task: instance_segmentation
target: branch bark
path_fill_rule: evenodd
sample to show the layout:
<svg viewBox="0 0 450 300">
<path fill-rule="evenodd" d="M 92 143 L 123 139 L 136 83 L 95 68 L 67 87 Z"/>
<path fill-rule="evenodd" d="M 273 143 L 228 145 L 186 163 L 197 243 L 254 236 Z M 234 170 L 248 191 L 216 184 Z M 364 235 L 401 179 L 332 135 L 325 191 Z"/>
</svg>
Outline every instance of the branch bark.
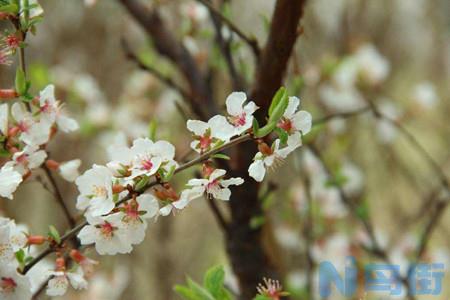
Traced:
<svg viewBox="0 0 450 300">
<path fill-rule="evenodd" d="M 240 299 L 250 299 L 254 296 L 256 287 L 263 277 L 278 278 L 276 267 L 272 262 L 269 254 L 263 245 L 263 233 L 262 228 L 252 228 L 250 224 L 253 217 L 264 215 L 258 195 L 260 185 L 249 177 L 247 169 L 252 160 L 256 150 L 253 144 L 236 147 L 233 157 L 235 164 L 232 168 L 232 175 L 243 177 L 246 182 L 245 186 L 236 187 L 230 202 L 231 220 L 229 224 L 230 232 L 227 241 L 227 249 L 233 269 L 238 278 L 241 291 Z M 258 118 L 263 121 L 273 96 L 282 83 L 297 36 L 297 29 L 306 0 L 277 0 L 274 11 L 268 40 L 262 52 L 256 70 L 255 79 L 250 97 L 260 108 Z"/>
</svg>

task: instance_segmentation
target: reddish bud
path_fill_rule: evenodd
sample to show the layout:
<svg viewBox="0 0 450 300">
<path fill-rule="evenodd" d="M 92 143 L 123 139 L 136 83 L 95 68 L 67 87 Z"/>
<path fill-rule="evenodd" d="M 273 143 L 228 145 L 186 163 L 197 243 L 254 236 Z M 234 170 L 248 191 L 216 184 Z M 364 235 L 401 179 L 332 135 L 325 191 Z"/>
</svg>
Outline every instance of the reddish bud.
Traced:
<svg viewBox="0 0 450 300">
<path fill-rule="evenodd" d="M 207 178 L 211 175 L 211 173 L 215 170 L 214 167 L 213 167 L 207 163 L 206 163 L 204 164 L 203 165 L 202 172 L 204 177 Z"/>
<path fill-rule="evenodd" d="M 56 258 L 55 262 L 56 270 L 59 271 L 64 271 L 65 269 L 65 261 L 63 257 L 59 257 L 57 258 Z"/>
<path fill-rule="evenodd" d="M 13 127 L 8 130 L 8 136 L 13 137 L 17 135 L 20 130 L 21 129 L 17 126 Z"/>
<path fill-rule="evenodd" d="M 54 160 L 50 159 L 48 159 L 45 163 L 46 167 L 52 170 L 56 170 L 58 169 L 60 164 Z"/>
<path fill-rule="evenodd" d="M 121 185 L 117 184 L 116 184 L 112 186 L 112 190 L 114 194 L 116 194 L 120 193 L 125 190 L 125 187 Z"/>
<path fill-rule="evenodd" d="M 41 245 L 47 241 L 47 238 L 43 236 L 37 235 L 29 235 L 27 241 L 27 245 Z"/>
<path fill-rule="evenodd" d="M 0 89 L 0 99 L 11 99 L 16 98 L 20 95 L 13 89 Z"/>
<path fill-rule="evenodd" d="M 258 150 L 264 155 L 269 155 L 273 154 L 273 153 L 272 149 L 265 143 L 263 142 L 258 145 Z"/>
<path fill-rule="evenodd" d="M 75 262 L 79 264 L 83 261 L 85 260 L 85 256 L 81 254 L 81 252 L 75 249 L 72 249 L 70 252 L 70 256 Z"/>
</svg>

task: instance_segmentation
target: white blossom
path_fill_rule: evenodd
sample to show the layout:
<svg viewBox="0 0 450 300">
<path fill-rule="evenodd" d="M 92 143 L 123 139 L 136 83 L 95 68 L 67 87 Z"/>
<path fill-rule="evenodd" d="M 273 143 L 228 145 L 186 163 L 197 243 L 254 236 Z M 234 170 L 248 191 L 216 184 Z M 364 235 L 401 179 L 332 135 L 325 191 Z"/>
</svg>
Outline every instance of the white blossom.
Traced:
<svg viewBox="0 0 450 300">
<path fill-rule="evenodd" d="M 54 93 L 54 85 L 48 85 L 45 89 L 40 92 L 39 102 L 40 104 L 41 120 L 44 120 L 51 124 L 56 123 L 59 129 L 60 129 L 64 132 L 69 132 L 77 130 L 79 127 L 78 123 L 74 120 L 64 115 L 61 110 L 61 107 L 58 101 L 56 101 Z"/>
<path fill-rule="evenodd" d="M 280 145 L 281 141 L 279 139 L 275 140 L 272 148 L 267 149 L 267 153 L 258 152 L 254 158 L 254 162 L 248 167 L 249 175 L 257 181 L 260 182 L 264 179 L 266 172 L 266 168 L 274 166 L 280 161 L 285 160 L 286 156 L 297 148 L 301 146 L 301 137 L 299 132 L 296 132 L 288 137 L 287 144 L 286 146 L 280 149 Z"/>
<path fill-rule="evenodd" d="M 113 177 L 110 170 L 106 167 L 97 165 L 94 165 L 92 169 L 87 170 L 84 174 L 78 177 L 75 182 L 80 193 L 77 199 L 76 207 L 81 210 L 88 209 L 88 213 L 94 216 L 100 216 L 109 213 L 114 208 L 115 204 L 113 200 L 112 185 Z"/>
<path fill-rule="evenodd" d="M 379 83 L 386 79 L 389 74 L 390 70 L 390 64 L 388 60 L 380 54 L 374 46 L 370 44 L 366 44 L 358 48 L 357 52 L 354 55 L 359 67 L 359 71 L 363 78 L 370 83 L 375 84 Z"/>
<path fill-rule="evenodd" d="M 46 294 L 52 297 L 59 296 L 63 296 L 67 291 L 69 284 L 75 289 L 78 290 L 82 289 L 86 289 L 88 284 L 84 277 L 84 276 L 80 268 L 75 272 L 55 271 L 51 271 L 47 274 L 50 276 L 54 276 L 49 280 L 47 287 Z"/>
<path fill-rule="evenodd" d="M 239 135 L 251 128 L 253 124 L 253 114 L 258 108 L 255 103 L 251 101 L 244 105 L 247 100 L 247 95 L 243 92 L 233 92 L 227 97 L 226 101 L 226 105 L 227 111 L 229 115 L 228 120 L 235 128 L 235 135 Z"/>
<path fill-rule="evenodd" d="M 217 145 L 222 142 L 228 142 L 233 135 L 235 135 L 235 128 L 229 123 L 225 117 L 220 115 L 216 115 L 206 122 L 201 121 L 197 120 L 187 120 L 187 127 L 193 134 L 195 140 L 191 142 L 191 148 L 197 152 L 202 153 L 207 151 L 213 148 Z"/>
<path fill-rule="evenodd" d="M 308 133 L 311 129 L 312 125 L 312 117 L 310 113 L 302 110 L 298 111 L 297 110 L 300 104 L 300 99 L 296 97 L 289 97 L 289 102 L 281 120 L 279 121 L 278 126 L 283 129 L 289 134 L 293 134 L 299 131 L 304 135 Z"/>
<path fill-rule="evenodd" d="M 47 153 L 43 150 L 40 150 L 38 146 L 34 145 L 27 145 L 22 151 L 14 153 L 12 160 L 6 163 L 4 167 L 10 167 L 22 175 L 25 175 L 27 172 L 39 167 L 44 162 L 47 157 Z"/>
<path fill-rule="evenodd" d="M 82 245 L 86 245 L 94 243 L 96 251 L 101 255 L 113 255 L 119 253 L 130 253 L 132 249 L 131 243 L 127 242 L 126 232 L 122 225 L 122 215 L 118 213 L 113 214 L 105 217 L 94 217 L 87 214 L 87 219 L 89 224 L 82 228 L 78 235 L 79 238 Z"/>
<path fill-rule="evenodd" d="M 16 102 L 12 105 L 11 112 L 12 115 L 17 124 L 17 127 L 20 133 L 19 139 L 28 145 L 32 145 L 39 146 L 44 144 L 48 142 L 50 135 L 50 131 L 52 123 L 45 119 L 38 121 L 34 119 L 32 114 L 25 109 L 22 104 Z"/>
<path fill-rule="evenodd" d="M 8 104 L 1 104 L 0 107 L 0 134 L 3 136 L 7 136 L 8 134 L 8 113 L 9 115 L 8 108 Z"/>
<path fill-rule="evenodd" d="M 31 287 L 28 278 L 18 273 L 15 267 L 2 263 L 0 266 L 0 299 L 5 300 L 27 300 L 32 298 Z"/>
<path fill-rule="evenodd" d="M 231 191 L 228 187 L 232 185 L 240 185 L 245 181 L 239 177 L 235 178 L 223 179 L 223 178 L 226 173 L 226 171 L 222 169 L 216 169 L 211 173 L 207 179 L 190 179 L 186 185 L 194 187 L 200 187 L 199 191 L 205 192 L 209 195 L 216 199 L 223 200 L 229 200 L 231 195 Z"/>
<path fill-rule="evenodd" d="M 187 189 L 182 191 L 179 198 L 175 201 L 170 201 L 159 210 L 159 213 L 164 216 L 165 216 L 169 215 L 172 211 L 174 209 L 181 210 L 185 208 L 192 201 L 200 197 L 204 194 L 204 189 L 201 187 L 193 187 L 195 188 Z"/>
<path fill-rule="evenodd" d="M 439 97 L 436 92 L 436 90 L 433 84 L 429 82 L 422 82 L 415 86 L 413 90 L 413 100 L 417 103 L 422 107 L 426 109 L 429 109 L 434 107 L 439 101 Z"/>
</svg>

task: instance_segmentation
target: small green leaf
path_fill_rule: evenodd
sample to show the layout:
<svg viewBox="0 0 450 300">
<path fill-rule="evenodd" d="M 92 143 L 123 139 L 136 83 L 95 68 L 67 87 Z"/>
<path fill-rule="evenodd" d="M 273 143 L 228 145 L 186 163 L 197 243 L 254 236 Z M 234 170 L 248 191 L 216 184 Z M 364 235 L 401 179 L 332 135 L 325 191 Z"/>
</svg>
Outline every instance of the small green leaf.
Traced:
<svg viewBox="0 0 450 300">
<path fill-rule="evenodd" d="M 138 182 L 135 187 L 135 190 L 138 191 L 142 190 L 147 184 L 150 178 L 149 177 L 144 175 Z"/>
<path fill-rule="evenodd" d="M 282 145 L 286 144 L 289 136 L 287 132 L 284 130 L 280 128 L 276 127 L 274 130 L 280 139 Z"/>
<path fill-rule="evenodd" d="M 230 157 L 224 154 L 220 153 L 217 153 L 213 155 L 212 154 L 211 158 L 215 158 L 219 159 L 230 160 Z"/>
<path fill-rule="evenodd" d="M 16 252 L 15 251 L 15 256 L 17 260 L 20 263 L 18 264 L 23 264 L 25 261 L 25 256 L 26 256 L 24 251 L 25 250 L 21 249 Z"/>
<path fill-rule="evenodd" d="M 286 89 L 284 87 L 280 87 L 278 91 L 276 93 L 273 98 L 268 112 L 269 116 L 271 116 L 274 110 L 279 103 L 282 99 L 287 93 Z"/>
<path fill-rule="evenodd" d="M 175 292 L 179 294 L 183 299 L 188 300 L 199 300 L 194 291 L 193 291 L 187 287 L 180 285 L 178 285 L 174 287 Z"/>
<path fill-rule="evenodd" d="M 276 124 L 283 115 L 289 103 L 289 98 L 286 90 L 284 90 L 284 92 L 281 96 L 281 97 L 277 102 L 276 106 L 273 109 L 269 115 L 269 118 L 268 123 L 275 122 Z"/>
<path fill-rule="evenodd" d="M 275 129 L 277 124 L 276 122 L 272 122 L 267 124 L 262 128 L 258 130 L 258 131 L 254 133 L 254 136 L 258 138 L 261 138 L 268 135 L 269 134 Z"/>
<path fill-rule="evenodd" d="M 27 90 L 27 85 L 25 75 L 22 69 L 18 68 L 17 68 L 16 72 L 15 83 L 15 87 L 16 91 L 19 95 L 23 95 L 26 94 Z"/>
<path fill-rule="evenodd" d="M 50 238 L 51 237 L 57 244 L 59 244 L 61 243 L 61 238 L 59 233 L 57 229 L 52 225 L 49 226 L 49 230 L 48 234 Z"/>
<path fill-rule="evenodd" d="M 193 291 L 199 298 L 197 299 L 202 300 L 215 300 L 215 299 L 211 294 L 210 292 L 205 289 L 197 283 L 188 277 L 187 280 L 188 285 L 192 292 Z"/>
<path fill-rule="evenodd" d="M 250 219 L 250 228 L 255 229 L 259 228 L 264 225 L 265 221 L 266 221 L 264 216 L 262 215 L 258 216 L 255 216 Z"/>
<path fill-rule="evenodd" d="M 19 11 L 19 9 L 17 5 L 15 4 L 10 4 L 6 5 L 0 6 L 0 12 L 8 13 L 11 14 L 16 15 Z"/>
<path fill-rule="evenodd" d="M 211 268 L 206 272 L 204 279 L 204 285 L 207 290 L 213 295 L 215 299 L 219 299 L 219 297 L 222 293 L 223 286 L 225 277 L 225 273 L 223 267 L 219 265 Z"/>
<path fill-rule="evenodd" d="M 253 133 L 256 134 L 258 132 L 259 128 L 259 124 L 256 118 L 254 118 L 253 121 Z"/>
<path fill-rule="evenodd" d="M 165 182 L 169 182 L 172 178 L 174 174 L 176 169 L 175 165 L 172 165 L 168 171 L 166 172 L 165 173 L 163 177 L 163 181 Z"/>
</svg>

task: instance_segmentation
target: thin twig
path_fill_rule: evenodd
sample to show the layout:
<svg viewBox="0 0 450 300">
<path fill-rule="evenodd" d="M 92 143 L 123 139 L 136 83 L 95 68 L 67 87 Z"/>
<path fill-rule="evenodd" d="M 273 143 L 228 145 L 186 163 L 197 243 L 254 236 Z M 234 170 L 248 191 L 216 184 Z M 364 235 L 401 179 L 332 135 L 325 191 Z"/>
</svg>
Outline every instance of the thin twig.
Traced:
<svg viewBox="0 0 450 300">
<path fill-rule="evenodd" d="M 249 45 L 253 52 L 256 57 L 258 58 L 260 54 L 260 49 L 257 41 L 255 38 L 247 36 L 243 31 L 230 20 L 227 18 L 218 10 L 207 0 L 196 0 L 198 1 L 208 8 L 211 14 L 212 14 L 219 18 L 229 29 L 235 33 L 244 41 Z"/>
</svg>

